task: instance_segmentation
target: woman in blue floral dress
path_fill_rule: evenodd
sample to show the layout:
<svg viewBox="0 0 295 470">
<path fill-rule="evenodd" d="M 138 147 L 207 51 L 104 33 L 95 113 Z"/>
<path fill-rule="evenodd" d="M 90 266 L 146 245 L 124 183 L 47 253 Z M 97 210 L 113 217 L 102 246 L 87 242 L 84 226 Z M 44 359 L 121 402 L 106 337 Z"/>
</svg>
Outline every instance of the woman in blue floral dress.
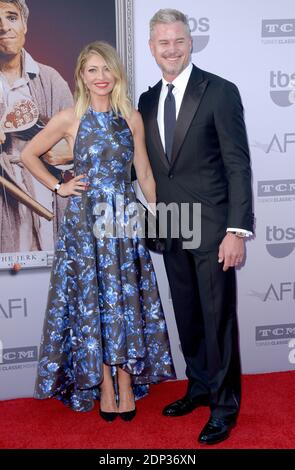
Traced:
<svg viewBox="0 0 295 470">
<path fill-rule="evenodd" d="M 139 184 L 151 208 L 156 202 L 155 184 L 145 149 L 143 124 L 139 113 L 132 108 L 127 97 L 126 80 L 116 52 L 109 44 L 97 41 L 85 47 L 78 58 L 75 75 L 76 87 L 75 108 L 59 112 L 27 146 L 22 155 L 23 162 L 36 178 L 63 197 L 70 196 L 59 233 L 51 276 L 47 308 L 42 339 L 35 394 L 36 398 L 56 397 L 76 411 L 89 411 L 94 405 L 94 399 L 100 397 L 100 415 L 109 422 L 119 415 L 122 419 L 130 420 L 136 415 L 135 400 L 147 394 L 149 384 L 175 378 L 166 325 L 150 255 L 140 234 L 138 222 L 133 226 L 136 197 L 131 182 L 131 166 L 134 162 Z M 39 157 L 64 137 L 73 148 L 76 177 L 66 183 L 59 182 L 46 169 Z"/>
</svg>

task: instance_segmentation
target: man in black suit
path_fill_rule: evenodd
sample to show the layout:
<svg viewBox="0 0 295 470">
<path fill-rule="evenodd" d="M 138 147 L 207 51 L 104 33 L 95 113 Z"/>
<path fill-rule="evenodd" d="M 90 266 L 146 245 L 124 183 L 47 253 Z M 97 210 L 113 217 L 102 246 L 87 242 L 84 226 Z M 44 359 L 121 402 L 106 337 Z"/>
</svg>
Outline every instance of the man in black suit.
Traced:
<svg viewBox="0 0 295 470">
<path fill-rule="evenodd" d="M 201 241 L 198 248 L 185 249 L 183 244 L 184 238 L 170 238 L 164 253 L 164 260 L 170 287 L 179 335 L 186 364 L 188 387 L 184 397 L 166 406 L 162 414 L 171 417 L 185 415 L 200 405 L 210 405 L 211 417 L 199 435 L 199 443 L 214 444 L 227 438 L 236 421 L 240 404 L 240 365 L 236 308 L 236 289 L 235 268 L 243 262 L 245 237 L 252 234 L 253 226 L 250 158 L 239 90 L 233 83 L 198 68 L 191 63 L 192 40 L 186 15 L 176 10 L 166 9 L 157 11 L 150 23 L 150 49 L 163 74 L 162 80 L 140 96 L 139 109 L 144 120 L 147 148 L 157 187 L 157 202 L 182 204 L 187 202 L 191 209 L 194 203 L 201 203 Z"/>
</svg>

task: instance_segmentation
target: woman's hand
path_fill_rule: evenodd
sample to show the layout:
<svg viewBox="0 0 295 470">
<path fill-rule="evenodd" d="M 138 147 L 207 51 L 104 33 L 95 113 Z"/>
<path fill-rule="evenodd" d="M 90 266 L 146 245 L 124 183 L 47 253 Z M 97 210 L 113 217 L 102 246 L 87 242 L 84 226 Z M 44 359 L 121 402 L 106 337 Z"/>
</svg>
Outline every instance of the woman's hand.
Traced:
<svg viewBox="0 0 295 470">
<path fill-rule="evenodd" d="M 60 188 L 57 192 L 60 196 L 64 197 L 72 195 L 76 195 L 80 196 L 82 195 L 81 191 L 83 191 L 87 190 L 89 183 L 85 182 L 82 182 L 81 179 L 86 177 L 86 175 L 80 175 L 75 177 L 66 183 L 62 183 Z"/>
</svg>

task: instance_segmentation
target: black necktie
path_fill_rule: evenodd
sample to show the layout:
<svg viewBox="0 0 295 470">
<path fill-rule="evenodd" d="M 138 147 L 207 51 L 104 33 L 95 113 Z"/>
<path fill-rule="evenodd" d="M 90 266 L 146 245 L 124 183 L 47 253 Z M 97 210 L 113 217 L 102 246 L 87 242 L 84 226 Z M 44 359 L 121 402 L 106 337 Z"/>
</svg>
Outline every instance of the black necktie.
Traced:
<svg viewBox="0 0 295 470">
<path fill-rule="evenodd" d="M 175 85 L 171 84 L 167 84 L 168 90 L 167 96 L 166 96 L 164 104 L 164 121 L 165 143 L 165 149 L 167 157 L 169 162 L 171 161 L 172 153 L 172 149 L 174 133 L 176 122 L 176 108 L 175 99 L 172 91 Z"/>
</svg>

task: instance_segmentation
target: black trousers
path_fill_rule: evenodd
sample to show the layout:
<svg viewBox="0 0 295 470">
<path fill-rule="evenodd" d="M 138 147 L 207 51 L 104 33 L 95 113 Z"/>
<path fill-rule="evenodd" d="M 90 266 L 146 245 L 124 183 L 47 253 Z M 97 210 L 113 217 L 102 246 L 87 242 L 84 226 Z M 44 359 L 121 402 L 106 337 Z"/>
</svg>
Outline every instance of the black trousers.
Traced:
<svg viewBox="0 0 295 470">
<path fill-rule="evenodd" d="M 238 331 L 236 309 L 236 283 L 235 268 L 230 268 L 223 273 L 223 264 L 218 262 L 218 251 L 194 254 L 187 250 L 183 250 L 178 242 L 171 252 L 164 253 L 164 258 L 182 350 L 186 364 L 186 374 L 188 378 L 188 384 L 187 395 L 192 398 L 201 397 L 208 397 L 212 416 L 233 419 L 237 416 L 239 410 L 241 389 L 240 384 L 240 361 Z"/>
</svg>

